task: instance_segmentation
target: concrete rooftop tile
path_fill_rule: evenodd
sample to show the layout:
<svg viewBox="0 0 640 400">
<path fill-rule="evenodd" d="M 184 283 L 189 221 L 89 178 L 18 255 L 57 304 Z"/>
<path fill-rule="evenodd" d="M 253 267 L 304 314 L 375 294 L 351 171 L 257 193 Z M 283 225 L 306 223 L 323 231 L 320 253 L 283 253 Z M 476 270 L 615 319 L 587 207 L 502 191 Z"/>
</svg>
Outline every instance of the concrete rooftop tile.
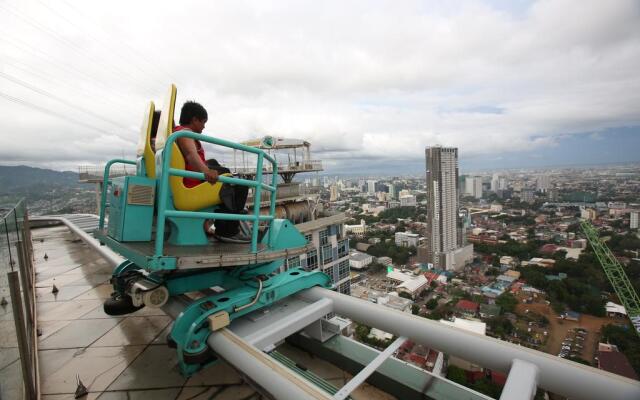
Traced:
<svg viewBox="0 0 640 400">
<path fill-rule="evenodd" d="M 99 300 L 72 300 L 74 301 L 60 302 L 52 302 L 38 303 L 37 307 L 38 319 L 40 321 L 74 320 L 79 318 L 103 303 Z"/>
<path fill-rule="evenodd" d="M 219 400 L 258 399 L 261 397 L 252 388 L 246 385 L 221 385 L 223 386 L 205 387 L 185 387 L 177 398 L 177 400 L 205 400 L 212 399 Z"/>
<path fill-rule="evenodd" d="M 73 321 L 44 340 L 40 344 L 40 349 L 56 349 L 69 348 L 86 347 L 90 345 L 95 341 L 100 338 L 108 332 L 122 320 L 118 319 L 97 319 L 95 320 L 77 320 Z"/>
<path fill-rule="evenodd" d="M 114 346 L 121 346 L 147 344 L 151 343 L 171 321 L 171 318 L 167 316 L 149 316 L 143 317 L 131 316 L 126 318 L 98 340 L 91 347 Z"/>
<path fill-rule="evenodd" d="M 106 347 L 81 349 L 43 350 L 39 351 L 41 374 L 41 386 L 43 394 L 55 394 L 74 393 L 76 388 L 76 374 L 80 374 L 80 378 L 90 392 L 103 392 L 143 350 L 145 346 L 128 346 L 126 347 Z"/>
<path fill-rule="evenodd" d="M 180 387 L 185 383 L 186 379 L 180 374 L 179 370 L 177 357 L 175 349 L 171 349 L 163 345 L 151 345 L 109 386 L 109 390 L 153 389 L 160 388 Z"/>
</svg>

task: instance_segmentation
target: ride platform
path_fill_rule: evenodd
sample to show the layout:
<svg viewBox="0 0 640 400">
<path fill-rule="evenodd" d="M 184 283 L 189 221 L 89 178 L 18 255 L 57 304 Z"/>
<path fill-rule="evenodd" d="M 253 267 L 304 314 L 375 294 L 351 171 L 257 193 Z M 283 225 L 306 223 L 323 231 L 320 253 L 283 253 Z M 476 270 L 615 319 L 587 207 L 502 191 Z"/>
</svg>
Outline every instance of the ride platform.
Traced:
<svg viewBox="0 0 640 400">
<path fill-rule="evenodd" d="M 212 238 L 208 245 L 180 246 L 165 243 L 163 253 L 167 256 L 157 257 L 154 253 L 154 242 L 120 242 L 108 236 L 106 230 L 98 230 L 93 233 L 98 240 L 124 256 L 142 268 L 151 271 L 164 269 L 187 270 L 210 268 L 223 268 L 262 264 L 303 254 L 314 249 L 313 244 L 308 244 L 301 246 L 282 249 L 271 249 L 264 243 L 258 243 L 258 251 L 252 253 L 250 244 L 236 244 L 219 242 Z"/>
</svg>

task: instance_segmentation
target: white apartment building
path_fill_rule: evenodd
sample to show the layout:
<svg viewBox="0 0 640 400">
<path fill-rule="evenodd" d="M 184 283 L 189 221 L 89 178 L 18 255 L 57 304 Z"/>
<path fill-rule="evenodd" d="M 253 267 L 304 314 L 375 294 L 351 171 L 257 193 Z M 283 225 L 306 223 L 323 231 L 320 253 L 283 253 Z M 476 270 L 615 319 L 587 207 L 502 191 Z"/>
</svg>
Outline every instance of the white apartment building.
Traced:
<svg viewBox="0 0 640 400">
<path fill-rule="evenodd" d="M 640 211 L 631 211 L 630 216 L 630 229 L 639 229 L 640 223 L 639 218 L 640 220 Z"/>
<path fill-rule="evenodd" d="M 284 266 L 285 270 L 295 267 L 302 267 L 308 270 L 321 270 L 331 277 L 332 282 L 340 293 L 350 294 L 349 241 L 344 234 L 344 222 L 348 219 L 344 213 L 297 224 L 296 228 L 303 234 L 308 241 L 314 244 L 315 249 L 304 254 L 288 258 Z"/>
<path fill-rule="evenodd" d="M 542 192 L 546 192 L 550 187 L 550 177 L 547 175 L 539 175 L 537 178 L 537 190 Z"/>
<path fill-rule="evenodd" d="M 361 270 L 365 268 L 373 262 L 373 256 L 368 254 L 356 251 L 351 251 L 349 258 L 349 264 L 351 269 L 357 270 Z"/>
<path fill-rule="evenodd" d="M 419 236 L 417 233 L 405 232 L 395 232 L 395 245 L 402 247 L 417 247 L 419 243 Z"/>
<path fill-rule="evenodd" d="M 465 195 L 472 196 L 478 199 L 482 198 L 482 177 L 476 176 L 466 176 L 465 181 Z"/>
<path fill-rule="evenodd" d="M 404 207 L 407 206 L 416 206 L 417 202 L 416 200 L 416 196 L 412 195 L 404 195 L 399 198 L 400 202 L 400 206 Z"/>
<path fill-rule="evenodd" d="M 367 193 L 370 194 L 375 194 L 375 185 L 377 181 L 373 180 L 368 180 L 367 183 Z"/>
</svg>

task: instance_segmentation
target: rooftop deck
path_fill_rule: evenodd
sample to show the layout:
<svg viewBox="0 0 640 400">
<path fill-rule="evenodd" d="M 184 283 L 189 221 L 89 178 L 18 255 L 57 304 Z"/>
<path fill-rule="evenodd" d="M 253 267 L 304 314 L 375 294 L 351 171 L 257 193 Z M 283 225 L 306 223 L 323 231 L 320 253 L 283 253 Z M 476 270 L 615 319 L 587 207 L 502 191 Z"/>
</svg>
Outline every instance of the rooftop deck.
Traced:
<svg viewBox="0 0 640 400">
<path fill-rule="evenodd" d="M 233 368 L 221 362 L 204 370 L 190 378 L 185 378 L 179 373 L 176 353 L 166 345 L 166 336 L 173 320 L 161 310 L 145 308 L 129 316 L 113 317 L 103 313 L 102 301 L 110 295 L 111 287 L 108 282 L 113 267 L 75 237 L 65 225 L 33 230 L 34 252 L 36 258 L 38 325 L 41 331 L 39 356 L 41 368 L 41 393 L 44 400 L 74 399 L 77 373 L 89 392 L 87 399 L 263 399 Z M 278 347 L 278 351 L 339 389 L 349 380 L 350 375 L 332 364 L 312 357 L 286 344 Z M 353 399 L 387 400 L 393 397 L 369 385 L 363 385 L 353 395 Z M 55 296 L 51 291 L 54 283 L 59 290 Z M 45 252 L 49 260 L 43 259 Z"/>
</svg>

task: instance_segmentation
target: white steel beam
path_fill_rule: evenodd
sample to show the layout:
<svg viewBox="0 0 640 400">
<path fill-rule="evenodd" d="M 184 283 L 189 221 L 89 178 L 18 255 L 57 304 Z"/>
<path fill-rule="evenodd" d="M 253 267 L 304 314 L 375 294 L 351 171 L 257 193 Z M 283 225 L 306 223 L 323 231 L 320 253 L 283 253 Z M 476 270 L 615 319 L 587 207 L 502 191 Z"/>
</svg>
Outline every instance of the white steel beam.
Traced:
<svg viewBox="0 0 640 400">
<path fill-rule="evenodd" d="M 505 385 L 499 400 L 530 400 L 534 398 L 537 390 L 538 367 L 534 364 L 524 361 L 518 359 L 514 359 Z"/>
<path fill-rule="evenodd" d="M 268 325 L 261 328 L 244 337 L 247 342 L 262 350 L 268 351 L 272 349 L 273 345 L 285 339 L 292 334 L 297 332 L 331 312 L 332 308 L 332 302 L 328 299 L 321 299 L 313 303 L 307 305 L 300 309 L 276 319 L 272 319 Z M 238 331 L 233 323 L 230 329 L 237 333 Z"/>
<path fill-rule="evenodd" d="M 370 375 L 376 371 L 378 367 L 398 349 L 407 339 L 406 337 L 399 337 L 364 368 L 345 385 L 333 396 L 333 399 L 338 400 L 343 400 L 367 379 Z"/>
<path fill-rule="evenodd" d="M 228 329 L 226 328 L 210 334 L 207 342 L 216 354 L 245 375 L 276 399 L 281 400 L 330 400 L 330 396 L 264 353 L 240 338 Z"/>
<path fill-rule="evenodd" d="M 333 301 L 335 313 L 393 334 L 397 336 L 405 336 L 416 342 L 494 370 L 508 372 L 514 359 L 518 359 L 536 365 L 539 370 L 539 386 L 554 393 L 568 397 L 589 400 L 599 400 L 607 398 L 614 398 L 620 400 L 640 400 L 640 382 L 590 367 L 565 360 L 555 356 L 449 326 L 417 316 L 395 310 L 363 300 L 318 287 L 314 287 L 301 293 L 303 297 L 313 300 L 327 298 Z"/>
</svg>

